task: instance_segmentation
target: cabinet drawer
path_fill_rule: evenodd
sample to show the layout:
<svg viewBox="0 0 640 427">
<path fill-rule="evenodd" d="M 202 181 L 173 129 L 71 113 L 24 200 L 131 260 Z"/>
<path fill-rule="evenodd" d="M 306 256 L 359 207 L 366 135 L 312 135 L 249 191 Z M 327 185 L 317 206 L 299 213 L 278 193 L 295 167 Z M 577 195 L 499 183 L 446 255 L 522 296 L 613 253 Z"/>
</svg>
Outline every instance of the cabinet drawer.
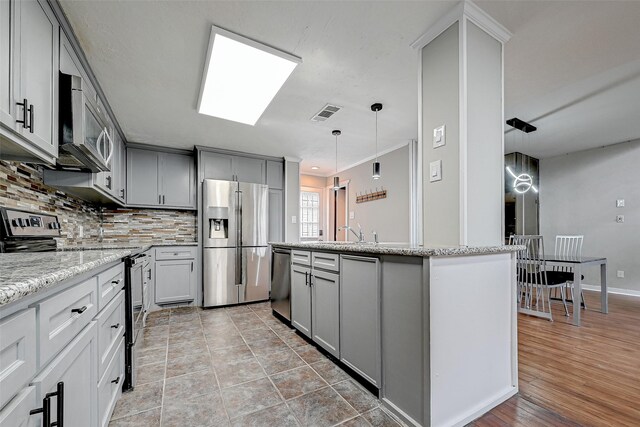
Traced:
<svg viewBox="0 0 640 427">
<path fill-rule="evenodd" d="M 120 264 L 98 275 L 98 310 L 102 310 L 118 293 L 124 286 L 124 264 L 120 262 Z"/>
<path fill-rule="evenodd" d="M 196 256 L 196 247 L 191 247 L 185 246 L 181 247 L 175 246 L 177 247 L 156 248 L 156 260 L 163 260 L 186 259 L 194 259 Z"/>
<path fill-rule="evenodd" d="M 97 278 L 94 277 L 86 281 L 39 303 L 38 327 L 39 331 L 39 366 L 43 367 L 93 319 L 97 313 Z"/>
<path fill-rule="evenodd" d="M 23 388 L 36 373 L 36 310 L 32 308 L 21 312 L 7 319 L 0 321 L 0 409 L 4 406 L 9 400 Z"/>
<path fill-rule="evenodd" d="M 312 264 L 314 269 L 321 269 L 329 271 L 338 272 L 339 270 L 339 254 L 312 252 Z"/>
<path fill-rule="evenodd" d="M 42 425 L 42 414 L 29 415 L 31 410 L 42 407 L 42 401 L 38 401 L 35 387 L 27 387 L 22 390 L 9 404 L 0 411 L 0 427 L 38 427 Z"/>
<path fill-rule="evenodd" d="M 125 373 L 124 348 L 124 337 L 117 342 L 116 350 L 109 362 L 105 372 L 98 384 L 98 417 L 99 426 L 103 427 L 108 425 L 115 405 L 121 394 L 122 387 L 122 383 Z"/>
<path fill-rule="evenodd" d="M 292 263 L 301 265 L 310 266 L 311 264 L 311 252 L 307 251 L 292 250 L 291 255 Z"/>
<path fill-rule="evenodd" d="M 124 291 L 120 291 L 116 297 L 99 313 L 96 319 L 98 324 L 98 377 L 102 376 L 107 368 L 108 363 L 112 358 L 117 349 L 120 338 L 124 337 L 125 321 Z"/>
</svg>

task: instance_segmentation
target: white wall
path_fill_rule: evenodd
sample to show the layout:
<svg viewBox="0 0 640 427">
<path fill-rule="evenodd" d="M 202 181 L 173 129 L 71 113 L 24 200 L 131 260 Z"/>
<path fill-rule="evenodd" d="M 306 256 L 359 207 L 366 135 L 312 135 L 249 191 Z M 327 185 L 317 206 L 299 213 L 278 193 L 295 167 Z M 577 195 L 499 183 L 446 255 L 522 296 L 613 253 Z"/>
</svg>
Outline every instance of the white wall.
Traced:
<svg viewBox="0 0 640 427">
<path fill-rule="evenodd" d="M 382 177 L 376 181 L 372 179 L 372 166 L 373 160 L 365 162 L 352 168 L 342 171 L 338 174 L 342 183 L 349 179 L 349 211 L 354 213 L 355 219 L 349 219 L 349 225 L 356 227 L 359 222 L 366 234 L 365 240 L 372 241 L 372 231 L 377 231 L 380 242 L 410 242 L 410 171 L 409 148 L 408 145 L 378 157 L 381 164 Z M 375 191 L 376 187 L 379 189 L 383 188 L 387 190 L 387 198 L 356 204 L 356 195 L 370 191 Z M 333 176 L 327 178 L 326 185 L 331 185 Z M 349 232 L 349 240 L 357 240 L 353 234 Z"/>
<path fill-rule="evenodd" d="M 583 255 L 605 256 L 608 260 L 608 287 L 630 290 L 640 293 L 640 140 L 540 160 L 540 230 L 545 239 L 545 251 L 553 253 L 555 236 L 559 234 L 584 234 Z M 594 268 L 586 271 L 585 280 L 587 284 L 599 284 L 599 271 Z M 616 199 L 625 198 L 625 208 L 616 208 Z M 625 215 L 625 223 L 616 223 L 616 215 Z M 625 278 L 616 278 L 616 270 L 625 270 Z"/>
</svg>

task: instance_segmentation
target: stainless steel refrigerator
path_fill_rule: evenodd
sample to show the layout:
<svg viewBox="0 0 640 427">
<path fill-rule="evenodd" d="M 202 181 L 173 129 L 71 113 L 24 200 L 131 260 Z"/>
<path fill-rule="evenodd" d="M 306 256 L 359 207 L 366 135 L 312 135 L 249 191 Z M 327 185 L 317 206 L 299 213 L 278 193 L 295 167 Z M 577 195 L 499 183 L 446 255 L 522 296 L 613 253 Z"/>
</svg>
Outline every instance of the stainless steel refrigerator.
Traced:
<svg viewBox="0 0 640 427">
<path fill-rule="evenodd" d="M 264 300 L 268 300 L 270 288 L 269 253 L 267 241 L 268 229 L 268 189 L 267 185 L 205 179 L 202 186 L 203 262 L 203 286 L 204 306 L 209 307 Z"/>
</svg>

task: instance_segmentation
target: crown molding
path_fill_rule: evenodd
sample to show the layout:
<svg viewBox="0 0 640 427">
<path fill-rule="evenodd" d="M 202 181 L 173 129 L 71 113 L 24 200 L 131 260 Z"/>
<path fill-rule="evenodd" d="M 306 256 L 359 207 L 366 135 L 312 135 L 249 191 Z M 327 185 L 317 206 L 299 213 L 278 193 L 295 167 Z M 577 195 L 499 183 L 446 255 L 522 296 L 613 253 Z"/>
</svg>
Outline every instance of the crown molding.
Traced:
<svg viewBox="0 0 640 427">
<path fill-rule="evenodd" d="M 303 160 L 301 158 L 289 156 L 285 156 L 283 157 L 286 162 L 292 162 L 299 163 Z"/>
<path fill-rule="evenodd" d="M 458 3 L 433 25 L 422 35 L 409 46 L 417 50 L 421 49 L 427 45 L 451 26 L 465 17 L 483 30 L 502 43 L 506 43 L 511 37 L 512 33 L 501 24 L 470 0 L 464 0 Z"/>
</svg>

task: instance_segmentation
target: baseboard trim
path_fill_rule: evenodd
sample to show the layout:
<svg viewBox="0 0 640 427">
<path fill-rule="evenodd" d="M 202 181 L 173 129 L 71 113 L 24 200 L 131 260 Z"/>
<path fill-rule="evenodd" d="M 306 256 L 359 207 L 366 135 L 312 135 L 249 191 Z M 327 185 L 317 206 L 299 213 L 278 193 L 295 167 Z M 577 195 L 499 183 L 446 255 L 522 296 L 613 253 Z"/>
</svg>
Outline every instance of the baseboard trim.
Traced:
<svg viewBox="0 0 640 427">
<path fill-rule="evenodd" d="M 614 288 L 608 287 L 606 291 L 610 294 L 616 294 L 636 297 L 640 297 L 640 291 L 636 290 L 632 290 L 620 288 Z M 598 285 L 594 285 L 582 284 L 582 289 L 590 291 L 601 292 L 601 287 Z"/>
<path fill-rule="evenodd" d="M 451 420 L 453 422 L 448 426 L 455 427 L 462 427 L 479 418 L 483 415 L 512 397 L 518 393 L 518 387 L 509 388 L 506 392 L 500 394 L 496 397 L 492 399 L 487 403 L 483 405 L 478 409 L 474 410 L 469 414 L 465 415 L 461 418 L 455 421 Z"/>
</svg>

